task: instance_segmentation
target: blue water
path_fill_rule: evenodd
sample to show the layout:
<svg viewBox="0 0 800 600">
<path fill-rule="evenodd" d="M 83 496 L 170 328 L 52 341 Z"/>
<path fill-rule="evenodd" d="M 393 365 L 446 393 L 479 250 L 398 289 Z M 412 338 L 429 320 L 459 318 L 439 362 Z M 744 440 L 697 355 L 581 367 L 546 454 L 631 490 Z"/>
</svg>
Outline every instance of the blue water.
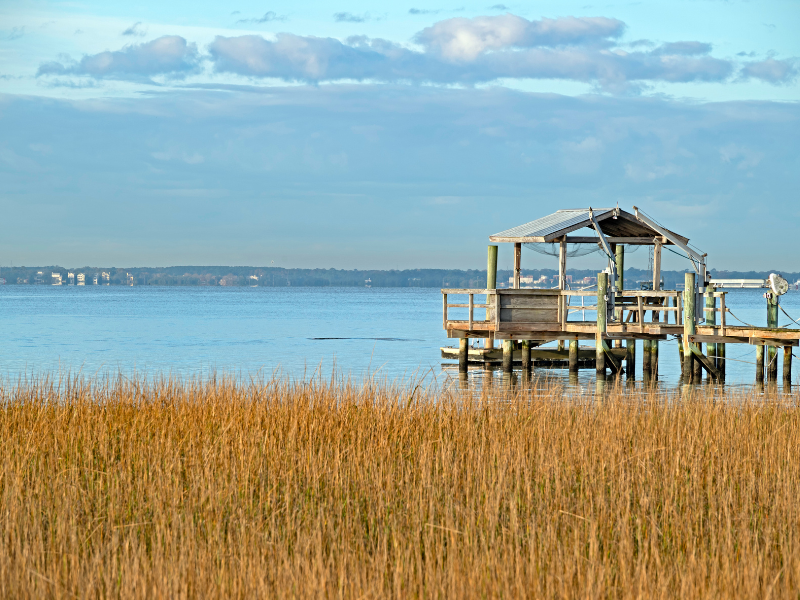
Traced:
<svg viewBox="0 0 800 600">
<path fill-rule="evenodd" d="M 438 289 L 342 288 L 280 288 L 60 286 L 0 286 L 0 329 L 3 341 L 0 351 L 0 375 L 7 378 L 56 372 L 170 374 L 187 377 L 223 372 L 247 376 L 270 375 L 275 371 L 294 377 L 307 377 L 317 369 L 328 375 L 332 369 L 358 377 L 375 372 L 394 380 L 424 374 L 445 380 L 453 372 L 440 357 L 440 346 L 453 345 L 442 329 L 442 299 Z M 726 303 L 741 320 L 757 325 L 766 325 L 766 307 L 762 290 L 731 290 Z M 728 345 L 727 383 L 751 384 L 754 379 L 755 347 L 743 345 Z M 680 374 L 676 341 L 661 342 L 659 378 L 665 385 L 677 384 Z M 782 298 L 782 307 L 800 321 L 800 293 L 792 291 Z M 567 379 L 565 369 L 539 369 L 540 374 Z M 593 371 L 581 371 L 580 381 L 587 384 L 594 379 Z M 794 382 L 799 381 L 800 361 L 796 361 Z M 479 378 L 483 369 L 477 368 L 470 377 Z M 781 312 L 780 325 L 790 322 Z M 738 322 L 729 315 L 729 326 Z"/>
</svg>

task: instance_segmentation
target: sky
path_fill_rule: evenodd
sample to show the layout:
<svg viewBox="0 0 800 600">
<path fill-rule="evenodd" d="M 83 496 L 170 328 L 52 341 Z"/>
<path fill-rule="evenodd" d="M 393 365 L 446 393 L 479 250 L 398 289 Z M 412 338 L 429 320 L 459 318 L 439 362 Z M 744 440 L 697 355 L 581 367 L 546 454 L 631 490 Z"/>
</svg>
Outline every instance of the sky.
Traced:
<svg viewBox="0 0 800 600">
<path fill-rule="evenodd" d="M 587 4 L 591 0 L 497 4 L 484 3 L 334 2 L 67 2 L 18 0 L 0 5 L 0 265 L 145 266 L 220 264 L 320 268 L 485 268 L 487 236 L 564 208 L 638 206 L 706 252 L 711 269 L 800 271 L 800 1 L 683 0 Z M 555 267 L 555 260 L 526 250 L 522 267 Z M 669 255 L 664 268 L 685 268 L 689 262 Z M 570 264 L 584 268 L 598 260 L 595 254 Z M 501 247 L 500 268 L 511 262 L 511 250 Z M 631 257 L 634 266 L 648 258 L 640 251 Z"/>
</svg>

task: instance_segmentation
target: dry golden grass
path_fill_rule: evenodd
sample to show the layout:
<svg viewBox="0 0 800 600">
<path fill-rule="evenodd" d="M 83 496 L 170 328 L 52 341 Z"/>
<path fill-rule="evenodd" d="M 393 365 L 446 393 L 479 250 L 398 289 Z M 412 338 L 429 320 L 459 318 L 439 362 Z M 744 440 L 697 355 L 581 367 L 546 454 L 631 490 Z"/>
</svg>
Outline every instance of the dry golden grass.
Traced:
<svg viewBox="0 0 800 600">
<path fill-rule="evenodd" d="M 4 597 L 148 597 L 366 597 L 797 598 L 800 587 L 800 415 L 790 400 L 735 394 L 713 396 L 701 388 L 691 397 L 611 389 L 605 397 L 566 398 L 557 386 L 491 398 L 445 391 L 431 392 L 377 384 L 315 383 L 146 383 L 120 379 L 113 382 L 25 383 L 0 390 L 0 594 Z"/>
</svg>

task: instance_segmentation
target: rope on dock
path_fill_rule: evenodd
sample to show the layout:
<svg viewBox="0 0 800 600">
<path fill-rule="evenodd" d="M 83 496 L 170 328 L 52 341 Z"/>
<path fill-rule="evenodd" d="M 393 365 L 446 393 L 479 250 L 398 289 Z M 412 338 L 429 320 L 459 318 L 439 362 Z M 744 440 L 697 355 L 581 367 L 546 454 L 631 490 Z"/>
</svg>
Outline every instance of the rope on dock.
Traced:
<svg viewBox="0 0 800 600">
<path fill-rule="evenodd" d="M 738 318 L 730 309 L 726 307 L 728 313 L 729 313 L 738 321 L 742 323 L 747 326 L 756 328 L 760 326 L 758 326 L 748 323 Z"/>
<path fill-rule="evenodd" d="M 781 304 L 778 305 L 781 311 L 791 320 L 796 324 L 800 325 L 800 322 L 799 322 L 791 317 L 785 310 Z M 784 327 L 788 327 L 788 324 L 783 326 Z"/>
</svg>

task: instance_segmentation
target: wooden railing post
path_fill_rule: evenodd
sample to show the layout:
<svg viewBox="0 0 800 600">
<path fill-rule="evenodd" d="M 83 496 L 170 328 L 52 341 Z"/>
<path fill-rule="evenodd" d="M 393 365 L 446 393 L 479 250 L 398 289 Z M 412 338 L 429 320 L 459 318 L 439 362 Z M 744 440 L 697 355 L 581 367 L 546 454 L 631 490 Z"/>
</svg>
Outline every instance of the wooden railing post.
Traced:
<svg viewBox="0 0 800 600">
<path fill-rule="evenodd" d="M 487 255 L 487 277 L 486 290 L 496 290 L 497 259 L 498 255 L 498 246 L 494 245 L 489 245 Z M 490 332 L 485 341 L 485 347 L 490 349 L 494 347 L 494 333 Z M 491 322 L 495 317 L 493 309 L 487 309 L 486 320 Z M 490 297 L 487 293 L 486 304 L 493 304 L 489 300 Z M 495 306 L 495 310 L 499 313 L 499 306 Z"/>
<path fill-rule="evenodd" d="M 607 329 L 607 294 L 609 293 L 608 286 L 608 273 L 602 272 L 597 274 L 597 318 L 596 347 L 596 372 L 605 376 L 605 355 L 603 347 L 604 335 Z"/>
<path fill-rule="evenodd" d="M 696 296 L 694 292 L 695 288 L 695 273 L 685 273 L 685 287 L 683 296 L 684 312 L 683 318 L 684 324 L 683 338 L 684 346 L 684 353 L 683 351 L 684 363 L 683 373 L 685 382 L 691 382 L 693 378 L 694 364 L 695 360 L 690 347 L 690 337 L 696 334 L 695 308 L 695 302 Z"/>
<path fill-rule="evenodd" d="M 705 308 L 710 310 L 706 310 L 705 313 L 706 325 L 710 325 L 713 329 L 712 336 L 715 332 L 716 324 L 716 299 L 713 286 L 708 286 L 705 301 Z M 707 343 L 707 355 L 716 368 L 717 366 L 717 344 Z"/>
<path fill-rule="evenodd" d="M 472 331 L 473 327 L 474 301 L 474 296 L 471 292 L 468 296 L 469 300 L 468 301 L 469 306 L 468 308 L 469 312 L 468 319 L 468 330 Z"/>
</svg>

